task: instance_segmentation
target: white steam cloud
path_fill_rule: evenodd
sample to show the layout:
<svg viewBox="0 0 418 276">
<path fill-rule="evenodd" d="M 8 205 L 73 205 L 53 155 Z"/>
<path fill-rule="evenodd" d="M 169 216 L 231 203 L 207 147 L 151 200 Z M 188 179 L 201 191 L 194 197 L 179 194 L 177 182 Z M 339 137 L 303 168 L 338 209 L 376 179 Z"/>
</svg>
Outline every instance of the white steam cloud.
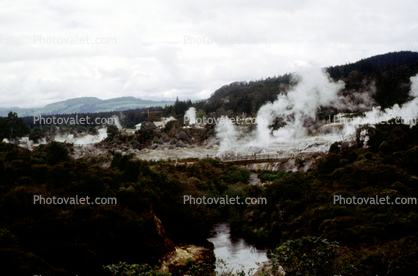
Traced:
<svg viewBox="0 0 418 276">
<path fill-rule="evenodd" d="M 192 125 L 196 123 L 196 109 L 194 107 L 190 107 L 186 112 L 184 118 L 185 123 L 187 121 L 188 121 L 188 125 Z"/>
<path fill-rule="evenodd" d="M 221 153 L 227 151 L 237 144 L 235 143 L 238 139 L 239 132 L 237 131 L 236 127 L 227 116 L 222 116 L 219 121 L 223 122 L 218 124 L 217 124 L 215 129 L 216 133 L 216 136 L 221 139 L 220 146 L 218 152 L 219 153 Z"/>
<path fill-rule="evenodd" d="M 171 121 L 175 121 L 176 119 L 172 116 L 171 116 L 167 118 L 162 118 L 162 122 L 166 124 L 167 123 Z"/>
<path fill-rule="evenodd" d="M 411 78 L 411 85 L 410 96 L 415 98 L 401 106 L 397 104 L 390 108 L 383 110 L 379 107 L 372 107 L 375 103 L 371 96 L 375 89 L 373 83 L 369 86 L 367 91 L 355 91 L 345 97 L 339 96 L 345 84 L 341 81 L 333 82 L 324 70 L 310 67 L 299 71 L 294 78 L 297 83 L 287 94 L 280 94 L 275 102 L 266 104 L 259 109 L 257 116 L 257 129 L 251 134 L 242 135 L 236 126 L 232 124 L 217 124 L 216 129 L 217 137 L 221 140 L 218 156 L 227 155 L 259 153 L 294 153 L 306 151 L 327 150 L 332 142 L 344 140 L 353 140 L 358 126 L 368 124 L 375 124 L 395 118 L 400 118 L 397 123 L 416 124 L 418 116 L 418 75 Z M 317 129 L 326 122 L 316 121 L 316 113 L 322 107 L 332 107 L 344 110 L 359 111 L 370 110 L 363 113 L 362 117 L 348 118 L 342 117 L 340 124 L 330 124 L 331 134 L 311 137 L 307 136 L 313 128 Z M 272 124 L 278 124 L 278 129 L 273 131 L 271 129 Z M 238 137 L 244 137 L 239 142 Z"/>
<path fill-rule="evenodd" d="M 119 120 L 118 116 L 114 115 L 112 117 L 114 121 L 116 126 L 117 126 L 118 130 L 122 130 L 122 127 Z"/>
<path fill-rule="evenodd" d="M 372 124 L 376 124 L 387 121 L 394 118 L 398 118 L 395 123 L 399 123 L 414 125 L 417 123 L 418 113 L 418 75 L 410 78 L 411 82 L 411 89 L 409 93 L 410 96 L 414 97 L 411 101 L 404 103 L 401 108 L 397 103 L 393 107 L 382 110 L 380 106 L 372 108 L 372 110 L 368 112 L 365 112 L 363 117 L 355 117 L 357 118 L 343 120 L 344 126 L 343 131 L 344 135 L 353 135 L 355 132 L 355 128 L 359 125 Z"/>
<path fill-rule="evenodd" d="M 72 134 L 57 136 L 54 139 L 54 141 L 61 142 L 73 143 L 76 145 L 86 145 L 90 144 L 97 143 L 103 140 L 107 137 L 107 128 L 102 128 L 98 130 L 98 134 L 96 135 L 92 135 L 88 134 L 81 137 L 76 137 Z"/>
<path fill-rule="evenodd" d="M 411 84 L 410 96 L 414 97 L 414 98 L 418 97 L 418 75 L 415 76 L 410 78 Z"/>
<path fill-rule="evenodd" d="M 345 87 L 342 81 L 336 83 L 331 81 L 329 77 L 322 69 L 316 68 L 306 68 L 297 75 L 296 79 L 298 82 L 296 86 L 285 95 L 281 93 L 275 102 L 266 104 L 259 109 L 257 118 L 259 123 L 257 127 L 257 143 L 267 144 L 274 141 L 289 141 L 289 139 L 300 138 L 306 136 L 306 129 L 303 123 L 308 119 L 315 120 L 316 111 L 322 106 L 328 106 L 334 103 L 336 104 L 339 99 L 338 92 Z M 273 132 L 273 137 L 270 136 L 271 131 L 268 126 L 271 125 L 276 118 L 280 118 L 284 122 L 285 126 Z"/>
</svg>

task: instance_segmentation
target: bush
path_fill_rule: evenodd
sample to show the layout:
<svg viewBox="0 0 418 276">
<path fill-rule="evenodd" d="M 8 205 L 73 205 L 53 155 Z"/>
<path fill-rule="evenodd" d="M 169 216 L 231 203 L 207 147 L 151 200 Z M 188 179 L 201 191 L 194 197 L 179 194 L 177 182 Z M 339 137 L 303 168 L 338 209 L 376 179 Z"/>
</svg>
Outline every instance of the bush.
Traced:
<svg viewBox="0 0 418 276">
<path fill-rule="evenodd" d="M 278 268 L 278 265 L 281 265 L 289 276 L 294 275 L 308 275 L 313 276 L 332 275 L 341 274 L 343 267 L 336 259 L 340 255 L 338 243 L 334 242 L 331 243 L 326 240 L 319 237 L 308 236 L 300 239 L 287 241 L 277 248 L 271 256 L 272 257 L 271 261 L 274 267 Z"/>
<path fill-rule="evenodd" d="M 172 275 L 169 273 L 159 272 L 157 267 L 151 267 L 150 265 L 146 264 L 128 264 L 124 262 L 119 262 L 119 264 L 115 264 L 104 266 L 104 268 L 108 270 L 113 274 L 111 275 L 120 276 L 167 276 Z"/>
<path fill-rule="evenodd" d="M 46 145 L 44 149 L 46 153 L 46 160 L 49 165 L 53 165 L 64 161 L 68 161 L 71 159 L 69 155 L 69 151 L 65 145 L 64 143 L 56 142 L 57 141 L 53 141 Z"/>
<path fill-rule="evenodd" d="M 163 141 L 156 136 L 154 136 L 153 141 L 155 144 L 163 144 Z"/>
</svg>

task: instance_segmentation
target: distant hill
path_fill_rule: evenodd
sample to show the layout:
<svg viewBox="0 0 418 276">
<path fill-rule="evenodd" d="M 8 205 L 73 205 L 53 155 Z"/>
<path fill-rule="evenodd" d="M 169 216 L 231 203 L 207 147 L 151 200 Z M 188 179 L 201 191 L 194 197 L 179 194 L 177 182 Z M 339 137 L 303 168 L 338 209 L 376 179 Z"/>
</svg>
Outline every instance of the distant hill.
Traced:
<svg viewBox="0 0 418 276">
<path fill-rule="evenodd" d="M 363 93 L 369 93 L 371 97 L 375 100 L 376 104 L 385 108 L 393 106 L 396 103 L 401 104 L 409 100 L 410 82 L 410 77 L 415 76 L 418 72 L 418 53 L 409 51 L 401 51 L 374 56 L 354 63 L 343 65 L 325 68 L 333 80 L 343 80 L 346 85 L 342 93 L 345 96 L 358 92 Z M 295 83 L 290 74 L 249 82 L 235 82 L 224 86 L 215 91 L 207 101 L 196 104 L 195 108 L 204 110 L 207 114 L 214 113 L 217 115 L 224 115 L 231 111 L 235 114 L 241 114 L 243 111 L 249 115 L 255 115 L 261 106 L 268 102 L 276 100 L 278 94 L 287 92 Z M 331 112 L 339 112 L 335 109 L 320 112 L 326 119 Z M 369 88 L 373 85 L 373 89 Z"/>
<path fill-rule="evenodd" d="M 28 109 L 16 107 L 10 108 L 0 108 L 0 116 L 6 116 L 11 111 L 16 112 L 19 117 L 27 116 L 42 115 L 68 114 L 79 113 L 92 113 L 101 112 L 120 111 L 148 107 L 153 107 L 171 105 L 175 103 L 171 101 L 160 101 L 144 100 L 132 97 L 121 97 L 112 99 L 104 100 L 94 97 L 81 97 L 58 102 L 46 105 L 45 107 L 39 108 L 30 108 Z"/>
<path fill-rule="evenodd" d="M 396 104 L 402 104 L 409 100 L 410 82 L 410 77 L 414 76 L 418 74 L 418 52 L 403 51 L 399 52 L 394 52 L 375 56 L 350 64 L 326 68 L 333 80 L 343 80 L 346 84 L 345 94 L 351 91 L 361 91 L 369 83 L 374 82 L 376 87 L 376 91 L 373 96 L 378 105 L 384 108 L 390 107 Z"/>
</svg>

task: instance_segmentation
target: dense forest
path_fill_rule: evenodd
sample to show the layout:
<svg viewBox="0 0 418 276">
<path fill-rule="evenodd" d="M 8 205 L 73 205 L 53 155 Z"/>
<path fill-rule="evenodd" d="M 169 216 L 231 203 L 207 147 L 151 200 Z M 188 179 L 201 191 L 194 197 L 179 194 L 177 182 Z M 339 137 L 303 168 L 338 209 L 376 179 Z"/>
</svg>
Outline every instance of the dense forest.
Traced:
<svg viewBox="0 0 418 276">
<path fill-rule="evenodd" d="M 197 161 L 193 166 L 175 166 L 170 162 L 149 162 L 131 159 L 132 157 L 115 153 L 110 168 L 104 169 L 98 164 L 87 162 L 82 159 L 73 160 L 69 156 L 71 145 L 54 142 L 39 147 L 32 152 L 10 144 L 0 143 L 0 177 L 2 181 L 0 187 L 0 256 L 2 262 L 2 271 L 8 275 L 112 275 L 103 269 L 104 265 L 121 262 L 157 264 L 157 260 L 173 248 L 177 244 L 191 244 L 208 246 L 206 239 L 209 230 L 213 223 L 228 212 L 225 207 L 183 204 L 183 195 L 202 196 L 220 196 L 224 194 L 234 194 L 230 191 L 250 189 L 246 185 L 250 173 L 246 169 L 225 165 L 210 159 Z M 117 204 L 107 205 L 59 205 L 35 204 L 34 195 L 45 197 L 86 197 L 117 198 Z M 156 228 L 154 215 L 161 221 L 167 235 L 161 237 Z"/>
<path fill-rule="evenodd" d="M 149 264 L 152 272 L 158 259 L 177 245 L 192 244 L 210 247 L 206 240 L 211 225 L 216 221 L 227 220 L 233 233 L 257 244 L 272 248 L 272 261 L 282 265 L 289 275 L 413 275 L 418 268 L 417 243 L 418 217 L 416 202 L 402 205 L 388 204 L 343 204 L 334 202 L 334 196 L 363 197 L 418 198 L 417 148 L 418 126 L 387 124 L 365 127 L 370 138 L 367 142 L 368 148 L 362 148 L 364 140 L 349 148 L 337 142 L 332 145 L 328 154 L 317 162 L 316 167 L 304 172 L 282 172 L 260 171 L 260 178 L 273 184 L 261 186 L 248 185 L 250 171 L 211 159 L 198 160 L 192 165 L 175 166 L 169 161 L 148 162 L 133 159 L 132 156 L 114 153 L 110 168 L 102 168 L 100 162 L 69 157 L 72 145 L 54 142 L 38 147 L 32 152 L 11 144 L 0 143 L 0 176 L 2 180 L 0 188 L 0 257 L 3 261 L 3 270 L 19 275 L 111 275 L 103 266 L 124 262 L 132 264 Z M 183 195 L 214 197 L 218 196 L 267 197 L 267 205 L 189 205 L 183 203 Z M 110 197 L 118 199 L 116 205 L 63 205 L 34 204 L 34 195 L 46 197 Z M 160 235 L 155 224 L 156 218 L 161 221 L 166 235 Z M 211 270 L 204 270 L 192 275 L 209 275 Z M 120 139 L 116 135 L 110 139 Z M 298 270 L 293 270 L 296 262 Z"/>
<path fill-rule="evenodd" d="M 353 147 L 342 147 L 340 142 L 333 143 L 327 156 L 318 161 L 316 167 L 305 172 L 290 173 L 283 171 L 279 172 L 261 171 L 259 175 L 263 181 L 271 181 L 272 185 L 267 185 L 259 195 L 267 197 L 268 205 L 251 205 L 242 213 L 238 213 L 229 220 L 233 233 L 243 236 L 248 240 L 274 247 L 279 246 L 285 241 L 295 241 L 292 246 L 305 242 L 305 247 L 296 247 L 291 253 L 288 248 L 278 247 L 272 257 L 288 271 L 293 271 L 292 262 L 299 263 L 303 268 L 301 274 L 296 271 L 288 275 L 414 275 L 418 267 L 418 214 L 417 209 L 418 189 L 418 126 L 396 125 L 393 120 L 386 124 L 366 127 L 369 137 L 368 148 L 362 148 L 363 140 Z M 318 268 L 304 266 L 308 260 L 302 258 L 303 254 L 309 255 L 325 245 L 312 241 L 306 242 L 307 237 L 316 237 L 338 242 L 337 253 L 325 262 L 333 263 L 328 271 L 319 272 Z M 335 202 L 334 196 L 373 198 L 377 197 L 390 197 L 390 204 L 360 204 Z M 395 198 L 411 199 L 410 204 L 395 204 Z M 325 261 L 312 257 L 311 262 L 316 265 Z M 293 256 L 292 261 L 283 258 L 285 253 Z M 330 251 L 331 246 L 324 246 Z"/>
</svg>

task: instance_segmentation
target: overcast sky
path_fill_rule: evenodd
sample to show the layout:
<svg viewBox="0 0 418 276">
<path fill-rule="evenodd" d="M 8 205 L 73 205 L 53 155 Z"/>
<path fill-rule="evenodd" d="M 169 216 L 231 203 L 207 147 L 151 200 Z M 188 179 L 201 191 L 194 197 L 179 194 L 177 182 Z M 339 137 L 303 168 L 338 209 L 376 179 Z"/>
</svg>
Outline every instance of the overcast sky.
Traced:
<svg viewBox="0 0 418 276">
<path fill-rule="evenodd" d="M 246 81 L 269 77 L 295 71 L 299 64 L 309 63 L 321 67 L 344 64 L 374 55 L 403 50 L 418 51 L 418 1 L 352 1 L 309 1 L 247 0 L 197 1 L 148 1 L 136 0 L 108 1 L 20 0 L 9 1 L 1 0 L 0 5 L 0 107 L 40 107 L 50 103 L 71 98 L 89 96 L 105 99 L 126 96 L 155 100 L 192 99 L 208 98 L 212 92 L 223 85 L 236 81 Z"/>
</svg>

